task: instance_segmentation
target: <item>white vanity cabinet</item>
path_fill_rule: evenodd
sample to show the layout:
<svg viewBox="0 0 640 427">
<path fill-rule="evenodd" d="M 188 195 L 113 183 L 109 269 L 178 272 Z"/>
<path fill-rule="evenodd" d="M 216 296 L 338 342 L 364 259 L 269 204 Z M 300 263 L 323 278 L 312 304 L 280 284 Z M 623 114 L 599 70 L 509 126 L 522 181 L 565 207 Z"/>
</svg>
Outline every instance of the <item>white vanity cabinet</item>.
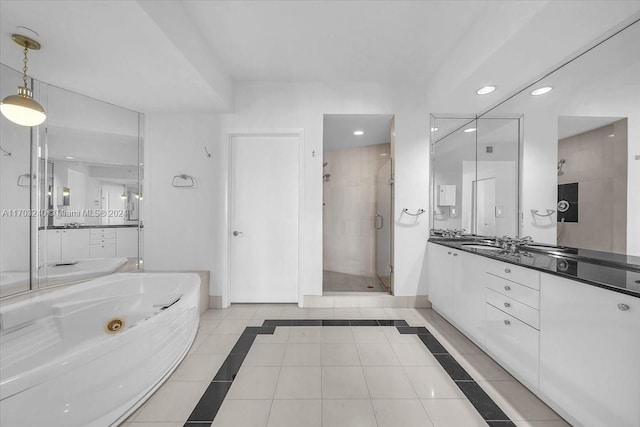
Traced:
<svg viewBox="0 0 640 427">
<path fill-rule="evenodd" d="M 486 333 L 485 344 L 487 352 L 495 358 L 517 378 L 534 388 L 538 387 L 539 352 L 540 282 L 540 273 L 536 271 L 494 260 L 485 260 L 486 305 Z"/>
<path fill-rule="evenodd" d="M 48 262 L 54 260 L 60 260 L 62 257 L 62 245 L 61 241 L 62 235 L 61 230 L 46 230 L 44 233 L 46 251 L 45 249 L 45 260 Z"/>
<path fill-rule="evenodd" d="M 452 321 L 476 342 L 481 344 L 484 340 L 484 324 L 485 320 L 483 272 L 483 258 L 465 252 L 434 244 L 429 244 L 429 299 L 436 311 Z"/>
<path fill-rule="evenodd" d="M 110 258 L 116 256 L 116 228 L 94 228 L 90 230 L 90 251 L 91 258 Z"/>
<path fill-rule="evenodd" d="M 547 274 L 542 274 L 541 287 L 540 350 L 540 391 L 580 425 L 593 426 L 640 427 L 640 298 L 635 297 Z"/>
<path fill-rule="evenodd" d="M 452 319 L 453 317 L 453 306 L 454 302 L 453 297 L 454 288 L 453 284 L 456 279 L 456 271 L 454 268 L 454 258 L 457 258 L 463 252 L 443 246 L 429 243 L 428 246 L 428 276 L 429 284 L 428 297 L 434 308 L 441 314 Z"/>
<path fill-rule="evenodd" d="M 46 230 L 46 262 L 64 259 L 66 260 L 88 258 L 89 256 L 89 230 L 83 229 L 56 229 L 52 230 Z"/>
</svg>

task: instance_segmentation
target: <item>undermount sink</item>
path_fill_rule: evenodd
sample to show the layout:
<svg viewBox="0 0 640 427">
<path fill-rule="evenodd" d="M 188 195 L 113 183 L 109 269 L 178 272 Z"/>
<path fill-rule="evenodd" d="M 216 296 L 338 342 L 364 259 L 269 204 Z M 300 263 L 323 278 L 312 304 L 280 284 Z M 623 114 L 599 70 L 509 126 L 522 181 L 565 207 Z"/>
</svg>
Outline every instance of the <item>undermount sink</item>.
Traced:
<svg viewBox="0 0 640 427">
<path fill-rule="evenodd" d="M 472 249 L 477 249 L 493 251 L 499 251 L 503 249 L 501 248 L 496 246 L 488 245 L 474 243 L 464 244 L 464 242 L 461 246 L 465 248 Z"/>
</svg>

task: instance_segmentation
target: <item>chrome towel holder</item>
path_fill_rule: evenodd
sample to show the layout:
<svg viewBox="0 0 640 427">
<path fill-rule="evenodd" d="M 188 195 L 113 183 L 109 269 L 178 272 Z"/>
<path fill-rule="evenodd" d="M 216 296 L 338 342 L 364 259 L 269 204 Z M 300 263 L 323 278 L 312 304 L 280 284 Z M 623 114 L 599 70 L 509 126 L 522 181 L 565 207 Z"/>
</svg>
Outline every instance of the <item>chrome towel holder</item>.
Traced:
<svg viewBox="0 0 640 427">
<path fill-rule="evenodd" d="M 185 174 L 180 174 L 173 177 L 172 184 L 173 188 L 195 188 L 197 185 L 195 178 L 189 175 Z"/>
<path fill-rule="evenodd" d="M 405 208 L 401 211 L 404 213 L 411 216 L 419 216 L 424 213 L 425 213 L 425 210 L 420 208 L 421 209 L 418 209 L 416 213 L 412 213 L 406 208 Z"/>
<path fill-rule="evenodd" d="M 536 209 L 532 209 L 531 211 L 532 215 L 537 216 L 544 217 L 548 217 L 554 214 L 556 211 L 552 209 L 546 209 L 547 214 L 542 214 Z"/>
</svg>

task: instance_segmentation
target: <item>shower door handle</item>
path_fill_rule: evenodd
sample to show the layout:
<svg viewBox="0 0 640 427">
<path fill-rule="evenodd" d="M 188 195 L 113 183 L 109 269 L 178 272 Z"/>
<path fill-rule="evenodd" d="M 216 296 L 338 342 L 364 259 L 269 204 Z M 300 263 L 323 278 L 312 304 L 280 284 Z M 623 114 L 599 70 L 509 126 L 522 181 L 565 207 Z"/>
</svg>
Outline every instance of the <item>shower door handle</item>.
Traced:
<svg viewBox="0 0 640 427">
<path fill-rule="evenodd" d="M 375 223 L 374 225 L 375 229 L 380 230 L 383 228 L 383 223 L 384 223 L 382 215 L 377 214 L 376 216 L 375 214 Z"/>
</svg>

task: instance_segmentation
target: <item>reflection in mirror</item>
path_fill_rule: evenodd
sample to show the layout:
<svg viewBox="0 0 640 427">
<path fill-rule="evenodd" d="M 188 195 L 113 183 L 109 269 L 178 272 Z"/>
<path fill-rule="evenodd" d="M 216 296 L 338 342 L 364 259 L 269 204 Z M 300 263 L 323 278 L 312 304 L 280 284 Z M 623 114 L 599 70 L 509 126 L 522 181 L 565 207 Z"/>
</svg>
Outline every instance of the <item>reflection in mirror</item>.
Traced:
<svg viewBox="0 0 640 427">
<path fill-rule="evenodd" d="M 49 85 L 48 90 L 48 119 L 45 124 L 47 132 L 45 146 L 41 148 L 40 175 L 49 177 L 47 184 L 39 187 L 39 199 L 50 213 L 46 221 L 41 221 L 38 233 L 38 283 L 40 287 L 80 280 L 100 275 L 138 268 L 138 233 L 140 214 L 141 175 L 139 153 L 139 115 L 135 112 Z"/>
<path fill-rule="evenodd" d="M 520 136 L 520 118 L 489 118 L 473 119 L 461 117 L 432 116 L 432 135 L 436 135 L 431 151 L 433 176 L 432 183 L 433 229 L 454 230 L 461 233 L 482 236 L 505 236 L 516 237 L 518 233 L 518 214 L 519 210 L 518 175 Z M 436 137 L 441 130 L 450 131 L 441 137 Z"/>
<path fill-rule="evenodd" d="M 490 111 L 491 115 L 523 114 L 525 126 L 523 156 L 522 203 L 524 215 L 521 234 L 532 236 L 537 242 L 566 245 L 577 248 L 640 256 L 640 190 L 640 101 L 640 50 L 637 45 L 640 35 L 640 22 L 636 21 L 604 40 L 597 41 L 591 49 L 575 55 L 573 60 L 536 82 Z M 542 86 L 553 87 L 552 91 L 540 96 L 532 96 L 531 91 Z"/>
<path fill-rule="evenodd" d="M 0 115 L 0 212 L 0 292 L 0 297 L 14 293 L 29 290 L 30 284 L 30 250 L 29 241 L 30 219 L 27 213 L 31 207 L 31 144 L 32 136 L 30 128 L 17 125 L 7 120 L 4 115 Z M 4 65 L 0 65 L 0 83 L 1 99 L 15 93 L 16 87 L 22 84 L 20 73 Z"/>
<path fill-rule="evenodd" d="M 558 174 L 557 239 L 558 245 L 583 248 L 608 252 L 624 253 L 626 249 L 627 199 L 627 119 L 616 117 L 592 117 L 560 116 L 558 122 Z"/>
</svg>

